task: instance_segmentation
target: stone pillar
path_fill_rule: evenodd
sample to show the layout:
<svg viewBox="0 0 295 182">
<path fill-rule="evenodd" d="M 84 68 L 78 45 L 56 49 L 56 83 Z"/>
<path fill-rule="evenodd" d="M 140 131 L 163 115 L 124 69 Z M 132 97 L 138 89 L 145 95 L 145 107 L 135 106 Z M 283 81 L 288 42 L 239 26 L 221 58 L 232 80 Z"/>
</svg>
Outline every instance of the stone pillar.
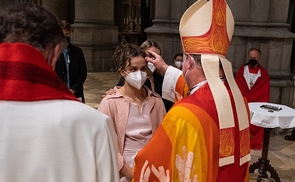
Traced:
<svg viewBox="0 0 295 182">
<path fill-rule="evenodd" d="M 66 0 L 42 0 L 42 6 L 49 11 L 50 11 L 54 14 L 60 19 L 68 20 L 67 19 L 67 15 L 69 11 L 68 6 L 67 7 L 68 1 Z"/>
<path fill-rule="evenodd" d="M 112 59 L 112 55 L 115 48 L 118 44 L 118 27 L 114 25 L 114 1 L 112 0 L 104 1 L 106 0 L 75 0 L 75 17 L 74 24 L 72 24 L 72 42 L 83 49 L 84 54 L 86 61 L 87 66 L 89 71 L 113 71 L 115 66 L 115 65 Z"/>
<path fill-rule="evenodd" d="M 167 64 L 173 64 L 173 55 L 179 52 L 182 52 L 180 41 L 179 30 L 179 22 L 182 15 L 188 6 L 188 1 L 170 0 L 162 0 L 160 1 L 155 1 L 155 19 L 152 21 L 154 25 L 150 27 L 145 30 L 148 39 L 152 39 L 156 41 L 161 45 L 162 51 L 162 55 Z"/>
<path fill-rule="evenodd" d="M 11 5 L 15 4 L 28 2 L 40 5 L 49 11 L 50 11 L 55 14 L 55 15 L 61 19 L 66 19 L 67 15 L 69 12 L 68 7 L 67 9 L 70 0 L 0 0 L 0 10 L 1 10 Z"/>
<path fill-rule="evenodd" d="M 5 8 L 15 4 L 21 3 L 25 3 L 28 2 L 37 4 L 41 5 L 42 3 L 41 1 L 43 0 L 0 0 L 0 11 Z"/>
<path fill-rule="evenodd" d="M 238 68 L 248 61 L 247 52 L 251 47 L 255 47 L 261 49 L 262 53 L 261 58 L 261 65 L 268 70 L 271 81 L 271 93 L 270 102 L 284 104 L 284 105 L 293 106 L 294 88 L 293 77 L 290 71 L 291 54 L 293 41 L 295 35 L 288 30 L 290 24 L 287 24 L 289 4 L 289 0 L 274 1 L 264 0 L 257 1 L 255 0 L 227 0 L 228 3 L 233 13 L 235 20 L 235 30 L 231 45 L 227 54 L 227 58 L 232 62 L 234 73 L 238 70 Z"/>
<path fill-rule="evenodd" d="M 11 5 L 12 5 L 11 0 L 0 0 L 0 11 Z"/>
</svg>

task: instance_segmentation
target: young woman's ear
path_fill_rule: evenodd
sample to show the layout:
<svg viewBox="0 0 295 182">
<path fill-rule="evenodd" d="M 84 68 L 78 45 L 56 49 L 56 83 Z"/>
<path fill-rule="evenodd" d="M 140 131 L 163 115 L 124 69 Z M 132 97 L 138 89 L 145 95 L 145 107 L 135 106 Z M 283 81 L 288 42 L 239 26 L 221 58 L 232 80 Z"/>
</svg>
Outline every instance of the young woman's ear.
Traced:
<svg viewBox="0 0 295 182">
<path fill-rule="evenodd" d="M 126 74 L 122 68 L 121 69 L 120 67 L 119 72 L 121 75 L 121 76 L 125 77 L 126 75 Z"/>
</svg>

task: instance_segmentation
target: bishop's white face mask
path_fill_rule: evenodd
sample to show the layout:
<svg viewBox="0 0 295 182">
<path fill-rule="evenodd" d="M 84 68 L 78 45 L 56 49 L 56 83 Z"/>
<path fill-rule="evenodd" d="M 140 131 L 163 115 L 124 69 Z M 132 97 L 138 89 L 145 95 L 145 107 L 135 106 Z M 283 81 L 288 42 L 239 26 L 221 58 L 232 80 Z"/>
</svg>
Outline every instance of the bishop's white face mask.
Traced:
<svg viewBox="0 0 295 182">
<path fill-rule="evenodd" d="M 147 66 L 153 73 L 156 69 L 156 68 L 152 63 L 148 62 Z"/>
<path fill-rule="evenodd" d="M 139 70 L 135 72 L 131 72 L 127 74 L 124 70 L 124 72 L 128 75 L 125 76 L 125 80 L 131 85 L 137 89 L 140 90 L 140 89 L 143 85 L 147 78 L 147 73 L 145 72 L 143 72 Z"/>
<path fill-rule="evenodd" d="M 175 66 L 180 69 L 182 66 L 182 62 L 180 61 L 175 61 Z"/>
</svg>

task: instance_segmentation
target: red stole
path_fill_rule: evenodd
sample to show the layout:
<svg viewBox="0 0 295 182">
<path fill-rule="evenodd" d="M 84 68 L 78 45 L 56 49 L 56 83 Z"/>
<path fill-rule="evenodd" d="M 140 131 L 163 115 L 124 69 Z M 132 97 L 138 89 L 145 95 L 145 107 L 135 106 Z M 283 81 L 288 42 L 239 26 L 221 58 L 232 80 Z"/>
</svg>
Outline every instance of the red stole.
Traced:
<svg viewBox="0 0 295 182">
<path fill-rule="evenodd" d="M 77 101 L 76 97 L 72 94 L 56 74 L 44 58 L 41 52 L 29 45 L 21 43 L 0 43 L 0 81 L 1 85 L 0 94 L 0 100 L 17 101 L 32 101 L 45 100 L 62 99 L 75 100 Z"/>
</svg>

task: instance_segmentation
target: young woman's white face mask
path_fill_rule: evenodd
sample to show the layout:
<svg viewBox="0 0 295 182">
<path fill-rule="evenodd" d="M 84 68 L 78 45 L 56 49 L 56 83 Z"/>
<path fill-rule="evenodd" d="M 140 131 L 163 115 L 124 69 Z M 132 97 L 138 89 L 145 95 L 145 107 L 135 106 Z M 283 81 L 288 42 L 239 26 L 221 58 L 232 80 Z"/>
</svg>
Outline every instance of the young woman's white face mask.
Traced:
<svg viewBox="0 0 295 182">
<path fill-rule="evenodd" d="M 147 73 L 139 70 L 135 72 L 126 73 L 125 71 L 124 71 L 126 74 L 125 79 L 129 84 L 139 90 L 140 90 L 147 78 Z"/>
</svg>

